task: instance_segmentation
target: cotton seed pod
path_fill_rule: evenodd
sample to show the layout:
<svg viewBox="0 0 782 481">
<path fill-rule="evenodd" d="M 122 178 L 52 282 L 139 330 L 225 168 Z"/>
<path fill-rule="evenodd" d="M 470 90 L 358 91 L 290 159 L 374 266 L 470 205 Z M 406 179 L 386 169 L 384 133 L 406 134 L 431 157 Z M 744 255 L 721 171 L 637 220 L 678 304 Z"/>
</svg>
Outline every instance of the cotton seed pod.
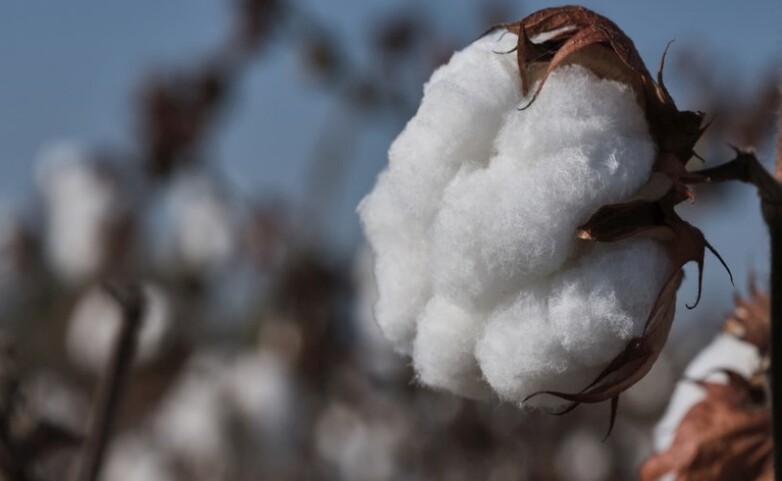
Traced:
<svg viewBox="0 0 782 481">
<path fill-rule="evenodd" d="M 544 9 L 516 23 L 497 26 L 437 70 L 425 87 L 420 109 L 389 149 L 389 165 L 358 209 L 374 256 L 379 295 L 374 312 L 381 329 L 398 351 L 411 355 L 420 383 L 477 399 L 497 395 L 503 400 L 540 406 L 574 407 L 579 403 L 612 400 L 648 372 L 666 340 L 674 314 L 676 292 L 682 277 L 681 265 L 694 260 L 701 266 L 706 243 L 700 231 L 679 219 L 672 207 L 691 196 L 684 183 L 692 177 L 683 168 L 701 131 L 702 114 L 678 111 L 659 78 L 652 79 L 629 38 L 614 23 L 580 6 Z"/>
</svg>

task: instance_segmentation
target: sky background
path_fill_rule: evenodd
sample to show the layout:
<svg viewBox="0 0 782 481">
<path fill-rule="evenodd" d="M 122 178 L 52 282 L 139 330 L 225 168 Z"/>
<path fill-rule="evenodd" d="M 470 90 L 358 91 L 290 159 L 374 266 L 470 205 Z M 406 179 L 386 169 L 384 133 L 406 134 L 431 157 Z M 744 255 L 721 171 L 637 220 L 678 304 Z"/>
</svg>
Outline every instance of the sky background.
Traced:
<svg viewBox="0 0 782 481">
<path fill-rule="evenodd" d="M 137 0 L 124 2 L 100 0 L 27 0 L 0 4 L 0 203 L 22 204 L 29 201 L 34 187 L 35 159 L 43 147 L 60 140 L 78 141 L 90 146 L 131 146 L 133 142 L 133 96 L 144 73 L 157 66 L 191 65 L 216 46 L 228 28 L 231 12 L 227 0 Z M 250 194 L 307 200 L 307 178 L 316 135 L 301 135 L 319 131 L 339 109 L 334 96 L 308 79 L 297 53 L 283 40 L 272 43 L 246 77 L 215 139 L 212 157 L 224 166 L 237 187 Z M 715 69 L 738 77 L 737 94 L 756 84 L 765 72 L 782 58 L 782 1 L 770 0 L 748 2 L 703 0 L 667 0 L 651 2 L 587 1 L 582 4 L 612 18 L 632 39 L 653 71 L 668 40 L 677 39 L 677 45 L 697 45 L 706 57 L 722 61 Z M 295 3 L 321 20 L 347 46 L 360 44 L 375 23 L 405 7 L 423 8 L 440 31 L 451 37 L 456 45 L 465 45 L 485 28 L 476 14 L 475 2 L 362 0 L 309 0 Z M 348 249 L 360 244 L 361 237 L 354 209 L 386 162 L 385 151 L 399 128 L 390 129 L 386 119 L 362 125 L 361 141 L 335 199 L 322 214 L 333 242 Z M 734 269 L 737 287 L 744 288 L 749 271 L 765 276 L 768 249 L 754 194 L 748 189 L 731 204 L 698 224 Z M 698 318 L 725 311 L 733 289 L 714 259 L 707 258 L 705 293 Z M 688 98 L 698 87 L 682 85 L 674 68 L 667 68 L 668 84 L 675 98 Z M 527 1 L 515 4 L 516 17 L 557 3 Z M 681 290 L 680 303 L 694 299 L 695 289 L 691 281 Z M 685 321 L 673 337 L 688 337 Z"/>
</svg>

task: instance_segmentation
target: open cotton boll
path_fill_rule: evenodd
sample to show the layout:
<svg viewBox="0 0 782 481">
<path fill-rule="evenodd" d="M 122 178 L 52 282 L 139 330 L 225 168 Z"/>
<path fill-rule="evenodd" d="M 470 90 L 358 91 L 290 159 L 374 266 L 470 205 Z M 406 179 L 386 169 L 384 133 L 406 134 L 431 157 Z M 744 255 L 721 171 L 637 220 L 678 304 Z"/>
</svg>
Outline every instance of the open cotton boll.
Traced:
<svg viewBox="0 0 782 481">
<path fill-rule="evenodd" d="M 66 340 L 66 349 L 69 356 L 80 368 L 96 373 L 103 373 L 107 367 L 122 325 L 122 313 L 121 308 L 115 299 L 101 287 L 92 287 L 85 292 L 76 304 L 70 318 Z M 174 313 L 170 298 L 160 286 L 149 283 L 142 286 L 145 299 L 145 309 L 133 362 L 137 365 L 148 364 L 161 356 L 171 340 L 174 324 Z"/>
<path fill-rule="evenodd" d="M 364 230 L 374 253 L 378 296 L 374 314 L 383 332 L 398 351 L 411 355 L 420 382 L 470 397 L 482 397 L 494 390 L 502 399 L 517 402 L 542 389 L 573 392 L 586 386 L 635 336 L 639 336 L 666 280 L 674 273 L 667 254 L 657 241 L 636 239 L 596 245 L 577 239 L 577 230 L 599 207 L 628 200 L 649 180 L 657 149 L 633 89 L 624 83 L 603 79 L 579 64 L 554 69 L 534 103 L 521 111 L 517 109 L 531 100 L 522 93 L 516 55 L 497 53 L 515 48 L 517 36 L 500 30 L 473 43 L 436 71 L 426 86 L 420 108 L 390 148 L 388 168 L 358 208 Z M 551 405 L 554 401 L 540 396 L 532 405 Z"/>
<path fill-rule="evenodd" d="M 721 370 L 728 369 L 749 378 L 760 369 L 761 359 L 758 349 L 753 345 L 738 339 L 729 333 L 721 333 L 693 359 L 687 367 L 683 376 L 683 380 L 679 382 L 671 398 L 665 413 L 654 429 L 654 445 L 656 450 L 660 452 L 667 450 L 670 446 L 681 422 L 689 410 L 696 404 L 705 398 L 705 391 L 692 380 L 705 380 L 718 383 L 727 383 L 727 378 Z"/>
</svg>

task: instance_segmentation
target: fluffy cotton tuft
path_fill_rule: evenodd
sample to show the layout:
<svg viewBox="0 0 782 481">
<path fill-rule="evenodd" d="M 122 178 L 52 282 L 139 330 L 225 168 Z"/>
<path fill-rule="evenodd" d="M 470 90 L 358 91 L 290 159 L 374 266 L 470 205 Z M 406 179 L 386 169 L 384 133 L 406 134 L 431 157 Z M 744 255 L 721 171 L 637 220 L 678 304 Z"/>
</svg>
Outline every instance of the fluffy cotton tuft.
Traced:
<svg viewBox="0 0 782 481">
<path fill-rule="evenodd" d="M 657 296 L 673 269 L 663 248 L 653 240 L 637 239 L 598 245 L 577 240 L 576 231 L 600 206 L 627 200 L 649 179 L 656 149 L 643 113 L 630 86 L 603 79 L 578 64 L 559 68 L 552 73 L 536 101 L 527 110 L 517 110 L 530 100 L 523 96 L 515 55 L 497 53 L 515 48 L 516 35 L 500 31 L 470 45 L 433 74 L 425 89 L 421 107 L 390 148 L 389 164 L 359 208 L 364 230 L 375 255 L 375 273 L 379 293 L 374 312 L 382 331 L 399 352 L 411 354 L 420 382 L 471 397 L 483 397 L 495 390 L 502 398 L 516 402 L 537 391 L 555 389 L 573 392 L 586 386 L 633 337 L 640 334 Z"/>
</svg>

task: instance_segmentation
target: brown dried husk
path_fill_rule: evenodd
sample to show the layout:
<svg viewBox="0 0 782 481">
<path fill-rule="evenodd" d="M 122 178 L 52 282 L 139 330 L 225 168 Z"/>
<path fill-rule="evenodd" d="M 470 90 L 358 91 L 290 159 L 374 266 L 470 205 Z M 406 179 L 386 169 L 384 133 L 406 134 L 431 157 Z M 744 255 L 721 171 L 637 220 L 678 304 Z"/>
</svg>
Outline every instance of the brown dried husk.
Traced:
<svg viewBox="0 0 782 481">
<path fill-rule="evenodd" d="M 642 481 L 658 481 L 667 475 L 673 475 L 676 481 L 733 481 L 737 480 L 758 481 L 771 481 L 774 473 L 772 455 L 771 416 L 762 387 L 732 371 L 723 371 L 728 378 L 727 385 L 702 381 L 697 383 L 705 390 L 705 398 L 690 409 L 684 417 L 669 448 L 650 457 L 641 468 L 640 477 Z"/>
<path fill-rule="evenodd" d="M 647 320 L 642 335 L 629 341 L 625 349 L 583 391 L 572 393 L 547 391 L 535 393 L 525 399 L 542 394 L 557 396 L 572 403 L 561 414 L 568 412 L 580 404 L 612 400 L 611 426 L 615 415 L 619 394 L 640 380 L 651 368 L 665 344 L 674 316 L 676 293 L 683 277 L 682 266 L 692 261 L 697 263 L 699 275 L 698 300 L 705 248 L 711 248 L 700 231 L 680 218 L 673 208 L 678 204 L 694 197 L 684 183 L 697 177 L 686 171 L 685 164 L 694 154 L 694 145 L 705 130 L 702 113 L 678 110 L 662 81 L 663 55 L 657 80 L 652 78 L 629 37 L 615 23 L 600 15 L 581 6 L 567 6 L 541 10 L 515 23 L 498 25 L 488 31 L 503 28 L 519 36 L 515 50 L 524 93 L 528 94 L 537 82 L 528 105 L 535 101 L 551 72 L 560 66 L 575 63 L 585 66 L 601 77 L 626 83 L 634 90 L 638 103 L 644 110 L 651 134 L 657 146 L 657 155 L 650 180 L 633 200 L 600 208 L 578 231 L 577 236 L 585 241 L 612 242 L 634 236 L 652 236 L 664 245 L 673 265 L 672 273 L 662 288 Z M 542 34 L 553 34 L 549 39 L 536 44 L 530 39 Z"/>
</svg>

